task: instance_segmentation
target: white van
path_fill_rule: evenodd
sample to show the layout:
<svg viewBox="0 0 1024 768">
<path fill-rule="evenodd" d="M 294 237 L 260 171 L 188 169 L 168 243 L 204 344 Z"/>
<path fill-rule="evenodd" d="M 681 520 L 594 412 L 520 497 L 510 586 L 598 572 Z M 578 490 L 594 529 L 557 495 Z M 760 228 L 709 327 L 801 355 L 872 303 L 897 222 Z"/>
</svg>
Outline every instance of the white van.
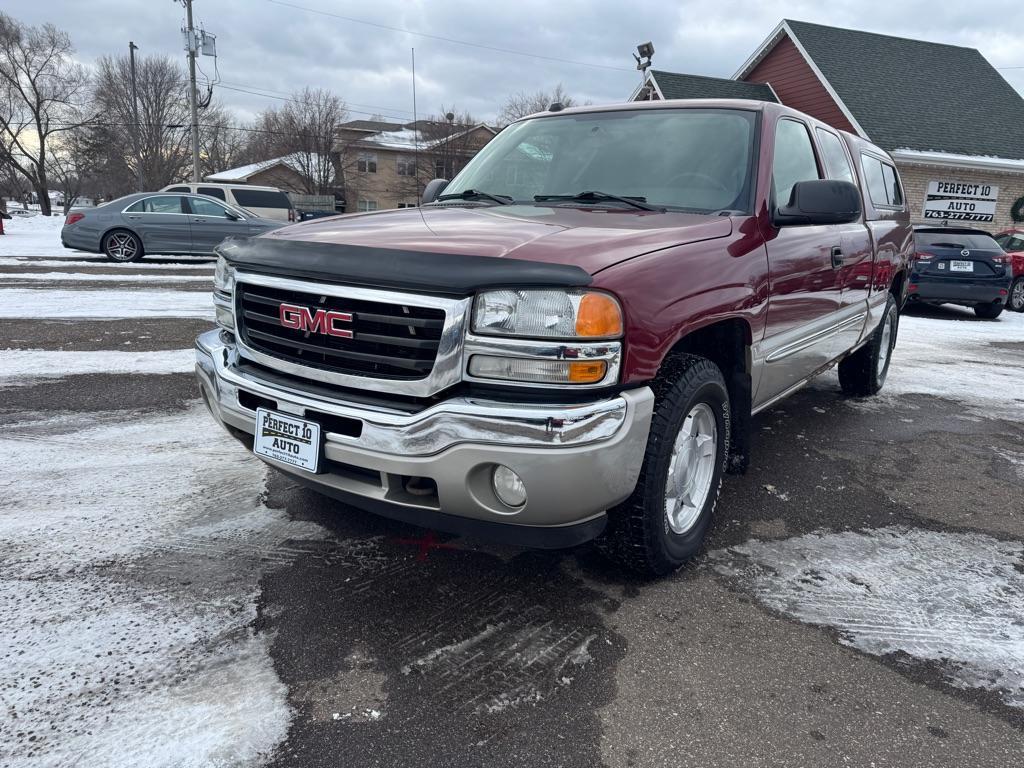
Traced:
<svg viewBox="0 0 1024 768">
<path fill-rule="evenodd" d="M 179 192 L 199 194 L 213 197 L 234 206 L 248 210 L 261 217 L 287 222 L 297 221 L 295 211 L 289 199 L 285 193 L 275 187 L 238 184 L 210 183 L 183 183 L 165 186 L 160 192 Z"/>
</svg>

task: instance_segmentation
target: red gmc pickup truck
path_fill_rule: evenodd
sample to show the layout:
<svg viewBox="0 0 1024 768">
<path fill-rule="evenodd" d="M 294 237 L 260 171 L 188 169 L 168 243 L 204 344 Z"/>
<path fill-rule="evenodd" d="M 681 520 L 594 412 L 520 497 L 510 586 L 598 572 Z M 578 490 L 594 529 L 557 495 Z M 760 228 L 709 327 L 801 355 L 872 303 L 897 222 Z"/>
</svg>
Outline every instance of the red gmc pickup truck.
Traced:
<svg viewBox="0 0 1024 768">
<path fill-rule="evenodd" d="M 197 339 L 197 372 L 204 398 L 217 420 L 269 464 L 317 490 L 358 507 L 423 526 L 536 547 L 568 547 L 596 538 L 611 556 L 647 575 L 667 574 L 697 552 L 708 529 L 724 473 L 747 468 L 752 417 L 837 363 L 843 391 L 864 397 L 883 386 L 895 342 L 914 235 L 893 160 L 876 146 L 776 103 L 694 99 L 553 110 L 515 122 L 493 139 L 454 180 L 429 183 L 421 208 L 350 215 L 299 224 L 219 246 L 214 299 L 219 327 Z"/>
</svg>

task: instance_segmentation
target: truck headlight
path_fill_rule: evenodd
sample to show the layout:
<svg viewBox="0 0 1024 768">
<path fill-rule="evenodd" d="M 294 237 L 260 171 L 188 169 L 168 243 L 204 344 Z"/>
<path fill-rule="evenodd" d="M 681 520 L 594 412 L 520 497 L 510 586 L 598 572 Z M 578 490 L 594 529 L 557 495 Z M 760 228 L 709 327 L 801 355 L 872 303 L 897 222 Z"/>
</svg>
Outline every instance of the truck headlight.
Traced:
<svg viewBox="0 0 1024 768">
<path fill-rule="evenodd" d="M 219 326 L 227 330 L 234 330 L 235 325 L 232 306 L 233 302 L 233 292 L 235 280 L 235 269 L 226 260 L 223 256 L 218 256 L 215 269 L 213 299 L 216 321 Z"/>
<path fill-rule="evenodd" d="M 622 310 L 617 300 L 609 294 L 596 291 L 572 290 L 504 289 L 484 292 L 477 295 L 474 306 L 473 329 L 478 334 L 532 338 L 595 339 L 609 339 L 621 337 L 623 330 Z"/>
<path fill-rule="evenodd" d="M 214 288 L 218 293 L 231 294 L 233 291 L 235 280 L 235 269 L 227 261 L 223 256 L 218 256 L 215 269 L 214 280 Z"/>
</svg>

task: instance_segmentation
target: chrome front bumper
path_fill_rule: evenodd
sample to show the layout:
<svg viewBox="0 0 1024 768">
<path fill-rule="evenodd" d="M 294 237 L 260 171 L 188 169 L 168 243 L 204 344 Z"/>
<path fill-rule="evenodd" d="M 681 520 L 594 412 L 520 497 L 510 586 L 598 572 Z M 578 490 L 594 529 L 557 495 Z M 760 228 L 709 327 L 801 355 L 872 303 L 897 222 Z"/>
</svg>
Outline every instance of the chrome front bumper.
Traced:
<svg viewBox="0 0 1024 768">
<path fill-rule="evenodd" d="M 271 402 L 278 411 L 316 420 L 320 414 L 358 424 L 358 438 L 332 431 L 325 420 L 322 472 L 314 474 L 269 460 L 270 464 L 321 491 L 377 512 L 435 528 L 468 529 L 456 523 L 472 520 L 491 527 L 476 530 L 484 535 L 541 546 L 577 543 L 601 531 L 607 509 L 629 497 L 636 485 L 649 431 L 654 398 L 650 388 L 632 390 L 591 403 L 564 405 L 513 403 L 466 397 L 451 398 L 418 412 L 368 406 L 263 379 L 238 367 L 238 350 L 228 335 L 212 330 L 196 339 L 197 375 L 210 410 L 222 424 L 251 437 L 255 430 L 255 410 L 241 403 Z M 511 509 L 500 502 L 491 488 L 491 472 L 498 463 L 511 467 L 524 481 L 528 498 L 523 506 Z M 430 478 L 437 491 L 423 496 L 407 491 L 409 478 Z M 504 535 L 513 530 L 530 535 Z"/>
</svg>

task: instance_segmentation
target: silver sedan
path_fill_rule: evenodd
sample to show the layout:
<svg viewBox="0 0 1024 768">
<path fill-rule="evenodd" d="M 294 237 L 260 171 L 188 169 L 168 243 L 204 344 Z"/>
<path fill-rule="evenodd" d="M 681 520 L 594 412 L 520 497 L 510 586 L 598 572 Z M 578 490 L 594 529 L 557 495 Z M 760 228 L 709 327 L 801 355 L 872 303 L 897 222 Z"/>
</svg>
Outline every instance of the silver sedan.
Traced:
<svg viewBox="0 0 1024 768">
<path fill-rule="evenodd" d="M 74 210 L 68 214 L 61 232 L 62 244 L 68 248 L 106 254 L 108 259 L 117 262 L 137 261 L 147 254 L 180 254 L 201 255 L 212 254 L 214 247 L 229 236 L 253 236 L 283 226 L 282 222 L 260 217 L 207 196 L 191 194 L 136 193 L 93 208 Z"/>
</svg>

